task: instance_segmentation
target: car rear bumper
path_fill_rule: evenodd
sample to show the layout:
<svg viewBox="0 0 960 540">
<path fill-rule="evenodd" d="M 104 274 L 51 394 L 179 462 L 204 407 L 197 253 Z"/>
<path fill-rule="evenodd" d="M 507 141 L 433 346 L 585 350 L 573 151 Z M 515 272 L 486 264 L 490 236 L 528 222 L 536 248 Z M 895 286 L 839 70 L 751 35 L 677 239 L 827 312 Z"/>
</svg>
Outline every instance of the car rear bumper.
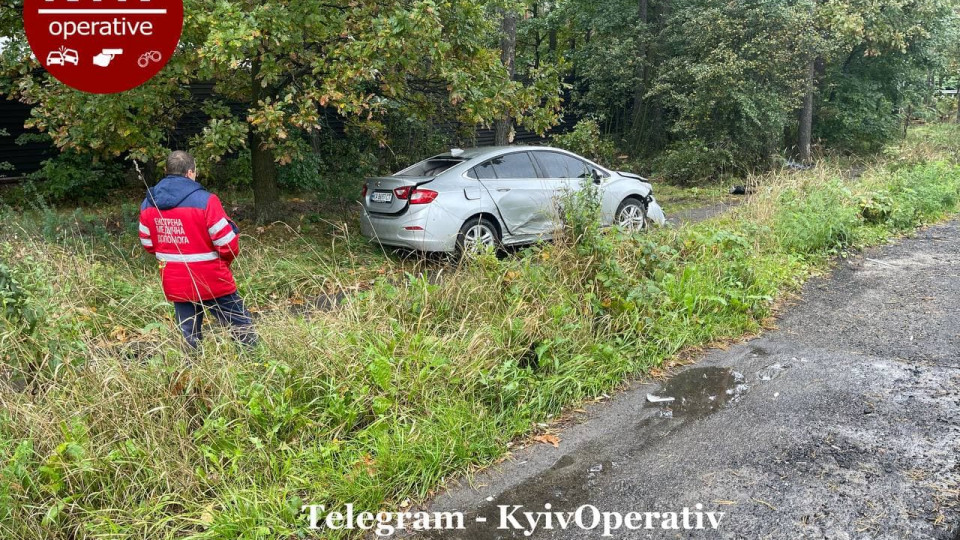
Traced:
<svg viewBox="0 0 960 540">
<path fill-rule="evenodd" d="M 459 232 L 459 224 L 444 212 L 433 210 L 426 206 L 410 210 L 398 216 L 382 215 L 365 211 L 361 217 L 361 233 L 372 241 L 386 246 L 400 247 L 429 252 L 453 252 L 456 247 L 456 239 Z"/>
</svg>

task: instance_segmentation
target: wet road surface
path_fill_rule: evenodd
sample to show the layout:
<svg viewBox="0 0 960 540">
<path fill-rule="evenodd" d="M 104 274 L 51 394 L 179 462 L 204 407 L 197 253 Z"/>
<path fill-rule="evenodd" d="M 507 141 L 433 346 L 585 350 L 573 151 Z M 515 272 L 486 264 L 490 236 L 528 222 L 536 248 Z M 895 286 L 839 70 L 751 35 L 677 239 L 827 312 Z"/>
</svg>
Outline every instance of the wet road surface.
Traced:
<svg viewBox="0 0 960 540">
<path fill-rule="evenodd" d="M 746 343 L 711 352 L 663 383 L 636 383 L 609 401 L 588 407 L 576 424 L 559 431 L 559 449 L 543 443 L 514 452 L 513 459 L 473 478 L 473 487 L 455 485 L 436 499 L 427 510 L 465 512 L 465 530 L 420 535 L 426 538 L 475 539 L 516 538 L 602 538 L 603 525 L 588 531 L 573 524 L 562 530 L 554 518 L 552 529 L 529 526 L 522 512 L 571 512 L 587 504 L 602 512 L 676 512 L 681 526 L 681 509 L 724 512 L 717 530 L 689 531 L 663 528 L 663 519 L 652 519 L 652 528 L 612 530 L 610 538 L 703 538 L 956 539 L 960 530 L 960 249 L 960 224 L 951 222 L 919 232 L 915 237 L 838 262 L 831 275 L 809 281 L 799 301 L 785 310 L 776 329 Z M 500 529 L 502 512 L 521 506 L 513 515 L 522 528 Z M 590 510 L 582 521 L 589 526 Z"/>
</svg>

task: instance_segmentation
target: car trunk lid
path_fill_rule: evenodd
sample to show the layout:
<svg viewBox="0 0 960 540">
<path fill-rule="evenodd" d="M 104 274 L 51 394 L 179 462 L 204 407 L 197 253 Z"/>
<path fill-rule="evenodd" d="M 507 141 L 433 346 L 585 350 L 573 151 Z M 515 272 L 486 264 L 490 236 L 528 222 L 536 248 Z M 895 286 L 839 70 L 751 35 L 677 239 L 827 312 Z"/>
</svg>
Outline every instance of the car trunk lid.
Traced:
<svg viewBox="0 0 960 540">
<path fill-rule="evenodd" d="M 408 207 L 410 193 L 417 187 L 431 181 L 436 177 L 386 176 L 369 178 L 365 182 L 365 194 L 362 200 L 363 208 L 371 213 L 384 214 L 400 214 Z"/>
</svg>

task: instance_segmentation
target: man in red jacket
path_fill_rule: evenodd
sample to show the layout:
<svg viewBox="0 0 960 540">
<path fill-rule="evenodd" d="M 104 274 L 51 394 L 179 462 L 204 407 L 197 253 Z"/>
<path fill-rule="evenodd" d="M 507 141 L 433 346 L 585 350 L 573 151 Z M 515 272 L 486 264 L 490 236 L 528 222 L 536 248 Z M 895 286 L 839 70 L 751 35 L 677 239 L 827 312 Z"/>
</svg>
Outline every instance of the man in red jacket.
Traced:
<svg viewBox="0 0 960 540">
<path fill-rule="evenodd" d="M 229 325 L 236 339 L 245 345 L 252 346 L 258 342 L 250 314 L 245 308 L 229 267 L 239 252 L 238 228 L 227 216 L 218 197 L 205 190 L 196 180 L 196 162 L 188 152 L 173 151 L 166 160 L 166 177 L 148 191 L 141 207 L 139 228 L 141 245 L 150 253 L 155 255 L 159 262 L 163 288 L 166 298 L 174 303 L 177 321 L 188 344 L 195 349 L 202 337 L 202 325 L 205 309 L 211 312 L 221 323 Z"/>
</svg>

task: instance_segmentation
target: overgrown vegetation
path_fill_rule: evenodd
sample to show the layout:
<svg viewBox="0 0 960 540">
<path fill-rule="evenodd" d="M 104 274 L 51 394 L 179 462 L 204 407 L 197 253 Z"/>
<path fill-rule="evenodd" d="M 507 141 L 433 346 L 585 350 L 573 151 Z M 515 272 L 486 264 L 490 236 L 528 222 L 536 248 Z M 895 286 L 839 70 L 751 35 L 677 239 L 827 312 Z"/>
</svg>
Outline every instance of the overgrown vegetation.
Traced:
<svg viewBox="0 0 960 540">
<path fill-rule="evenodd" d="M 77 203 L 86 203 L 102 201 L 108 196 L 110 192 L 123 184 L 124 170 L 121 164 L 112 160 L 102 161 L 91 159 L 91 155 L 79 154 L 74 151 L 66 151 L 44 162 L 41 169 L 29 175 L 32 189 L 45 200 L 52 203 L 72 202 Z"/>
<path fill-rule="evenodd" d="M 711 222 L 632 234 L 590 226 L 590 204 L 568 215 L 568 229 L 557 242 L 534 246 L 502 259 L 487 253 L 431 279 L 355 240 L 349 225 L 336 236 L 310 228 L 264 231 L 287 240 L 265 242 L 246 236 L 238 270 L 241 289 L 258 311 L 262 348 L 243 355 L 225 334 L 212 337 L 192 358 L 183 354 L 151 261 L 139 254 L 134 219 L 125 220 L 121 231 L 101 232 L 102 218 L 42 211 L 19 217 L 8 212 L 0 220 L 0 300 L 0 353 L 5 370 L 0 397 L 0 536 L 15 538 L 129 537 L 218 539 L 287 537 L 305 532 L 301 504 L 354 505 L 363 510 L 395 509 L 426 495 L 451 475 L 499 459 L 513 441 L 580 401 L 613 389 L 626 378 L 657 369 L 682 349 L 758 331 L 776 303 L 839 252 L 886 239 L 955 210 L 960 190 L 956 127 L 938 126 L 915 130 L 907 146 L 893 150 L 855 179 L 829 161 L 805 172 L 786 171 L 750 181 L 764 187 L 743 206 Z M 310 294 L 362 284 L 336 311 L 300 311 Z M 188 360 L 193 366 L 186 376 L 179 372 Z"/>
<path fill-rule="evenodd" d="M 586 119 L 577 123 L 571 131 L 553 136 L 551 140 L 551 144 L 589 158 L 606 167 L 612 167 L 617 160 L 617 150 L 614 142 L 608 137 L 604 136 L 598 123 L 592 119 Z"/>
</svg>

